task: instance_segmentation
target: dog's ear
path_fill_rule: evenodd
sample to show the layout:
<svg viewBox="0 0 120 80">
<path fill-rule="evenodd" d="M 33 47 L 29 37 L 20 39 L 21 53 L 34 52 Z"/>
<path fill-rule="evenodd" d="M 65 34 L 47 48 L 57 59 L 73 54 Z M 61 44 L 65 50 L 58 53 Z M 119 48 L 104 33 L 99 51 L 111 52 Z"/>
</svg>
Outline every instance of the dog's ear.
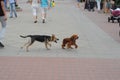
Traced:
<svg viewBox="0 0 120 80">
<path fill-rule="evenodd" d="M 73 40 L 74 40 L 78 39 L 78 35 L 74 34 L 71 36 L 72 41 Z"/>
<path fill-rule="evenodd" d="M 74 36 L 73 35 L 69 38 L 72 40 L 74 40 Z"/>
</svg>

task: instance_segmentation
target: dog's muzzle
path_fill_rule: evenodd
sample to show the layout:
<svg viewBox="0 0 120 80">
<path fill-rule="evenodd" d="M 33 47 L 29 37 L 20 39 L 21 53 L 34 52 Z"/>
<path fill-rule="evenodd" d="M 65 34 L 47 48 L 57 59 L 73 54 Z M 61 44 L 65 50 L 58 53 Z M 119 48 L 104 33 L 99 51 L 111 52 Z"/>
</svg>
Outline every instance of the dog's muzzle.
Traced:
<svg viewBox="0 0 120 80">
<path fill-rule="evenodd" d="M 59 39 L 57 39 L 53 42 L 56 42 L 56 44 Z"/>
</svg>

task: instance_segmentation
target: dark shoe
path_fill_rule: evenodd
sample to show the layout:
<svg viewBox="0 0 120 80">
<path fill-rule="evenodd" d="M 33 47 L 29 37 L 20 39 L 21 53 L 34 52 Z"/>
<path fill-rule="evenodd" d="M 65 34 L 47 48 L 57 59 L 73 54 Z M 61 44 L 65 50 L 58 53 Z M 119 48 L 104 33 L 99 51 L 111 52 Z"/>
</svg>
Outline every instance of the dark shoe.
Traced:
<svg viewBox="0 0 120 80">
<path fill-rule="evenodd" d="M 37 21 L 34 21 L 34 23 L 37 23 Z"/>
<path fill-rule="evenodd" d="M 3 48 L 4 46 L 0 41 L 0 48 Z"/>
<path fill-rule="evenodd" d="M 45 23 L 45 19 L 43 19 L 42 23 Z"/>
</svg>

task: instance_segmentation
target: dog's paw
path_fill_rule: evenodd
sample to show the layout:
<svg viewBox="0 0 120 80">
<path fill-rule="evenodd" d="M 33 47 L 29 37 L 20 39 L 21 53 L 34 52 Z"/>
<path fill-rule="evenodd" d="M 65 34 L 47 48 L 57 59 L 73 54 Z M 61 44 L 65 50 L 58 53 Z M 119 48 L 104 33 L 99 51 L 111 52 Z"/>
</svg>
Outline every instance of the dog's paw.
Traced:
<svg viewBox="0 0 120 80">
<path fill-rule="evenodd" d="M 75 48 L 77 49 L 78 47 L 76 44 Z"/>
</svg>

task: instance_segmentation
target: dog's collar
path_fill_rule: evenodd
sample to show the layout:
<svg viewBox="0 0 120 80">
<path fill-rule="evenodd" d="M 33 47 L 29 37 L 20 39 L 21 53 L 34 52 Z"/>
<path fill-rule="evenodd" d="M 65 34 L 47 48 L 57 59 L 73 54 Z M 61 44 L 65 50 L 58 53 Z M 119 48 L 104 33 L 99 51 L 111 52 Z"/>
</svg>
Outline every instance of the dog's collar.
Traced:
<svg viewBox="0 0 120 80">
<path fill-rule="evenodd" d="M 52 36 L 51 35 L 50 41 L 53 41 L 54 40 Z"/>
</svg>

